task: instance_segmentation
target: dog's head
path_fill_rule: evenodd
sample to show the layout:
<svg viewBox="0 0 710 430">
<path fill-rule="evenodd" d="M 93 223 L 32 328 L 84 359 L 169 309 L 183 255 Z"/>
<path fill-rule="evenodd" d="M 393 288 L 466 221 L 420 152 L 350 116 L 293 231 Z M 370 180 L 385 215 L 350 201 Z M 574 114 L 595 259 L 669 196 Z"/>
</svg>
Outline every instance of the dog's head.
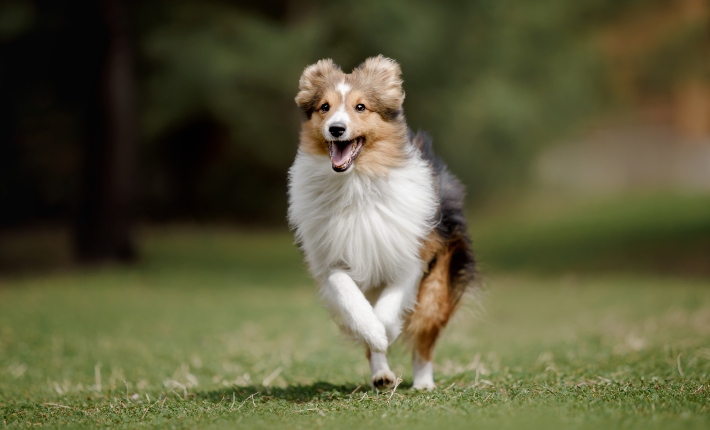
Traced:
<svg viewBox="0 0 710 430">
<path fill-rule="evenodd" d="M 299 81 L 300 90 L 295 100 L 305 116 L 301 134 L 301 148 L 308 153 L 329 155 L 334 172 L 348 172 L 358 159 L 358 168 L 376 172 L 400 164 L 404 154 L 403 149 L 407 133 L 402 108 L 404 97 L 400 68 L 396 61 L 380 56 L 368 59 L 349 74 L 345 74 L 331 59 L 321 60 L 305 69 Z"/>
</svg>

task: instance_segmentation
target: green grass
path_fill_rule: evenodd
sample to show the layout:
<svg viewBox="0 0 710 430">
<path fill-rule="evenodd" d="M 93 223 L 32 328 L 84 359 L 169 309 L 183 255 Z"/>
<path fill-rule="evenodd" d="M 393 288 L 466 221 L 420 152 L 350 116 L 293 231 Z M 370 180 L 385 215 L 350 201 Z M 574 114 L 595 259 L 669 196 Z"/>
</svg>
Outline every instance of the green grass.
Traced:
<svg viewBox="0 0 710 430">
<path fill-rule="evenodd" d="M 594 273 L 604 271 L 710 277 L 710 196 L 656 194 L 652 195 L 622 196 L 613 199 L 591 200 L 587 199 L 574 204 L 534 200 L 528 204 L 500 208 L 494 213 L 486 214 L 480 222 L 473 221 L 477 249 L 485 266 L 490 269 L 534 272 L 540 274 L 554 274 L 562 272 Z"/>
<path fill-rule="evenodd" d="M 170 228 L 146 234 L 144 262 L 129 269 L 108 267 L 84 271 L 72 268 L 36 274 L 18 273 L 0 278 L 0 426 L 16 427 L 299 428 L 358 428 L 380 426 L 399 428 L 707 428 L 710 422 L 710 278 L 662 276 L 635 270 L 592 273 L 566 269 L 563 274 L 489 271 L 484 274 L 484 293 L 458 313 L 437 349 L 435 374 L 439 389 L 428 393 L 413 392 L 408 354 L 401 346 L 392 353 L 393 370 L 404 379 L 395 392 L 378 393 L 368 390 L 368 367 L 362 349 L 342 337 L 317 301 L 316 292 L 287 233 L 247 233 L 226 229 L 199 230 Z M 480 224 L 479 251 L 488 262 L 496 243 L 524 225 L 500 221 Z M 540 230 L 529 229 L 543 249 L 568 246 L 559 236 L 536 233 L 555 223 L 538 218 Z M 676 218 L 678 227 L 702 223 L 685 214 Z M 660 218 L 669 224 L 672 216 L 664 213 L 646 221 L 656 231 Z M 626 231 L 601 229 L 594 236 L 616 237 Z M 555 211 L 570 223 L 585 216 Z M 530 244 L 509 243 L 511 254 Z M 628 211 L 616 205 L 608 217 Z M 568 257 L 569 268 L 581 267 Z"/>
</svg>

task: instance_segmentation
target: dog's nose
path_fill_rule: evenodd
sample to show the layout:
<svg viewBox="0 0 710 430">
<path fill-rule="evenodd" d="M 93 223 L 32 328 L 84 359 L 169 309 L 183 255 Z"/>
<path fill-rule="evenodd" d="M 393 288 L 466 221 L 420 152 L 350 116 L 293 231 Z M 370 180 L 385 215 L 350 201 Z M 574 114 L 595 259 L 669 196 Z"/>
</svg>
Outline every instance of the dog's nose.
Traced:
<svg viewBox="0 0 710 430">
<path fill-rule="evenodd" d="M 345 124 L 341 123 L 334 123 L 329 127 L 329 131 L 332 136 L 337 138 L 344 134 L 346 130 L 346 128 Z"/>
</svg>

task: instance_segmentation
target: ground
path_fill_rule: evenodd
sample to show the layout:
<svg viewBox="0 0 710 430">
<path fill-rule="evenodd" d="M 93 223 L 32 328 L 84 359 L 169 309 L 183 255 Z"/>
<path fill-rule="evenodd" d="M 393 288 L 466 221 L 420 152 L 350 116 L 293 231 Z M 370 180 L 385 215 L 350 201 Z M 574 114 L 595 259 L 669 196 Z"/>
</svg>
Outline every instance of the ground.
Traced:
<svg viewBox="0 0 710 430">
<path fill-rule="evenodd" d="M 573 211 L 562 224 L 517 212 L 521 218 L 544 220 L 523 227 L 501 216 L 487 217 L 476 240 L 482 262 L 482 293 L 470 297 L 447 331 L 435 355 L 436 392 L 412 391 L 409 353 L 402 347 L 394 349 L 392 368 L 403 380 L 394 391 L 376 393 L 368 388 L 369 372 L 363 349 L 343 337 L 318 303 L 316 291 L 287 232 L 246 232 L 225 228 L 171 228 L 146 230 L 143 262 L 131 268 L 109 267 L 81 270 L 71 267 L 9 273 L 0 278 L 0 416 L 5 427 L 79 427 L 264 428 L 355 428 L 380 426 L 388 428 L 523 428 L 707 428 L 710 420 L 710 279 L 695 260 L 707 236 L 707 199 L 673 199 L 673 211 L 649 210 L 647 206 L 667 207 L 656 199 Z M 654 257 L 615 269 L 604 247 L 616 250 L 618 258 L 629 252 L 658 257 L 661 250 L 640 246 L 656 233 L 663 248 L 693 251 L 678 263 L 653 271 Z M 519 258 L 529 248 L 544 250 L 531 262 Z M 595 252 L 578 256 L 573 251 L 586 241 Z M 566 228 L 573 232 L 577 221 L 578 236 L 552 233 Z M 594 230 L 584 223 L 588 219 L 602 220 Z M 675 225 L 676 236 L 660 226 Z M 646 214 L 640 223 L 634 212 Z M 560 259 L 569 270 L 559 270 Z"/>
</svg>

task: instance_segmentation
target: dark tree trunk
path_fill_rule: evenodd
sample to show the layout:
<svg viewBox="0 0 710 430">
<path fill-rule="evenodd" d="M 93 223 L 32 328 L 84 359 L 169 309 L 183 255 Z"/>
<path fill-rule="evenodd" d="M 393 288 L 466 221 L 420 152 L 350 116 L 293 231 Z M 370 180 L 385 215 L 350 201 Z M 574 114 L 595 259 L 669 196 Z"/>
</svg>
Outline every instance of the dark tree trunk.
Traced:
<svg viewBox="0 0 710 430">
<path fill-rule="evenodd" d="M 76 255 L 81 262 L 120 261 L 129 261 L 137 257 L 132 232 L 132 203 L 131 182 L 134 164 L 134 150 L 136 138 L 136 124 L 134 116 L 132 54 L 124 2 L 120 0 L 98 0 L 93 2 L 87 2 L 86 44 L 81 43 L 91 51 L 87 53 L 94 63 L 90 66 L 93 70 L 89 84 L 93 87 L 87 100 L 85 117 L 87 132 L 85 141 L 83 183 L 75 234 Z"/>
</svg>

